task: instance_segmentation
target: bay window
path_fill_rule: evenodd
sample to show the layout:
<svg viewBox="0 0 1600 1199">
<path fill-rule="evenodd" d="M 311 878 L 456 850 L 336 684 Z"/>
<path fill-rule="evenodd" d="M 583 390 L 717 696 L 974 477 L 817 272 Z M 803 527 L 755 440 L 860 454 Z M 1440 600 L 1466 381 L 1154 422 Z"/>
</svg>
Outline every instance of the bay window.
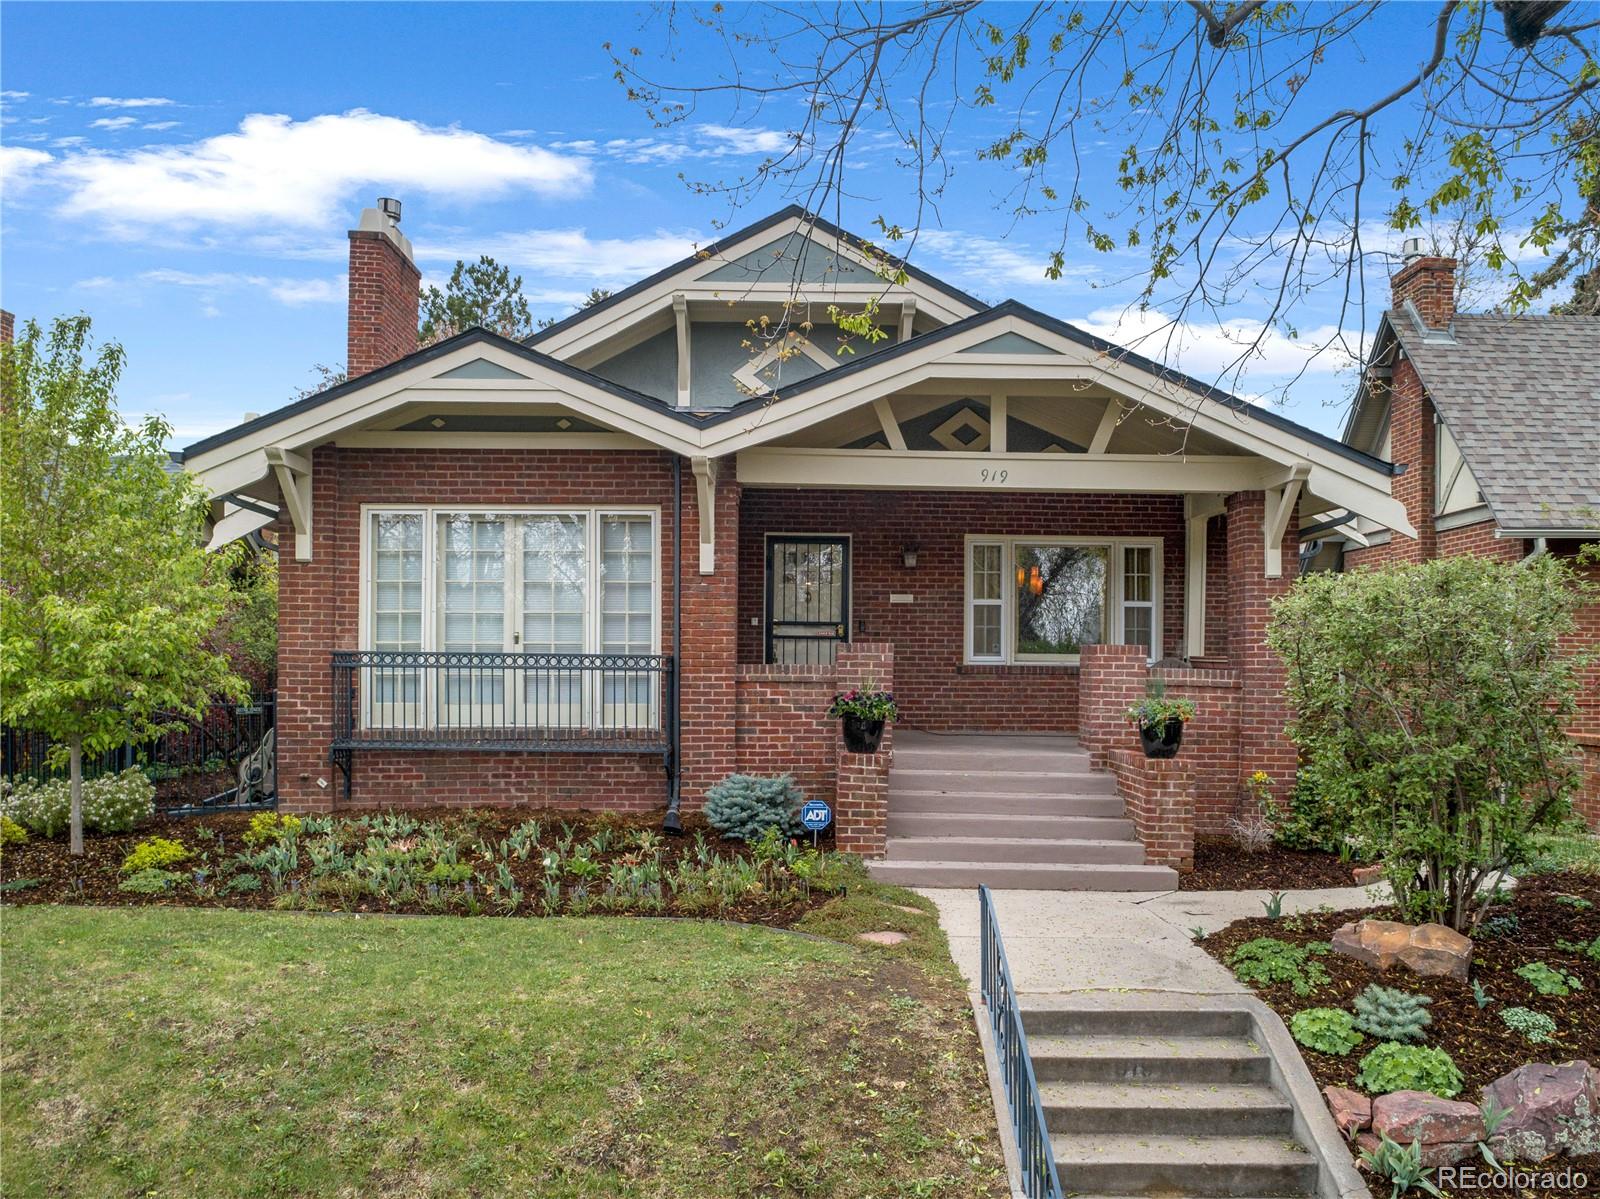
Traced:
<svg viewBox="0 0 1600 1199">
<path fill-rule="evenodd" d="M 1109 643 L 1145 645 L 1152 659 L 1160 656 L 1160 539 L 1009 538 L 973 537 L 966 538 L 966 603 L 964 660 L 970 663 L 1076 662 L 1084 644 Z"/>
</svg>

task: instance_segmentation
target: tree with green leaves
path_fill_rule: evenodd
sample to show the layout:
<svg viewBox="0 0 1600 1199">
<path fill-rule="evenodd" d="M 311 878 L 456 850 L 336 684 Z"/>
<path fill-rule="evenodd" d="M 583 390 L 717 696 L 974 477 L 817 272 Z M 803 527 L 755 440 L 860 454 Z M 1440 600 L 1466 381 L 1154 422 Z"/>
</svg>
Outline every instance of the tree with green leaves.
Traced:
<svg viewBox="0 0 1600 1199">
<path fill-rule="evenodd" d="M 16 342 L 0 348 L 0 721 L 48 736 L 70 764 L 72 854 L 83 853 L 82 756 L 161 735 L 186 716 L 198 719 L 214 696 L 243 694 L 244 686 L 209 641 L 227 609 L 229 556 L 203 552 L 208 498 L 190 477 L 167 469 L 169 427 L 154 415 L 131 427 L 119 415 L 114 397 L 125 354 L 115 342 L 93 348 L 90 319 L 83 315 L 56 319 L 47 332 L 29 321 Z"/>
<path fill-rule="evenodd" d="M 1046 248 L 1039 275 L 1056 279 L 1103 255 L 1109 275 L 1139 285 L 1133 306 L 1147 311 L 1142 351 L 1178 364 L 1188 327 L 1224 325 L 1238 351 L 1223 375 L 1237 378 L 1273 337 L 1359 359 L 1368 300 L 1403 235 L 1431 235 L 1438 220 L 1465 211 L 1485 268 L 1501 274 L 1501 302 L 1510 312 L 1563 297 L 1569 282 L 1593 279 L 1600 251 L 1586 214 L 1600 195 L 1600 10 L 1562 0 L 1292 3 L 1122 0 L 1019 4 L 934 0 L 902 6 L 769 3 L 665 12 L 663 50 L 607 42 L 617 81 L 658 127 L 712 121 L 749 128 L 749 157 L 705 159 L 718 173 L 685 179 L 690 188 L 741 208 L 769 190 L 840 222 L 843 201 L 862 202 L 861 164 L 891 153 L 899 169 L 895 211 L 878 212 L 879 247 L 909 261 L 922 238 L 951 237 L 940 225 L 952 179 L 970 196 L 988 187 L 1011 229 L 1037 229 Z M 1260 304 L 1261 320 L 1237 321 L 1243 300 Z M 1561 260 L 1541 272 L 1546 251 Z"/>
<path fill-rule="evenodd" d="M 522 279 L 485 254 L 475 264 L 457 260 L 445 289 L 430 287 L 422 290 L 418 345 L 427 346 L 477 326 L 516 341 L 531 335 L 535 328 L 527 299 L 522 294 Z"/>
<path fill-rule="evenodd" d="M 1533 834 L 1559 826 L 1569 815 L 1578 755 L 1566 732 L 1590 653 L 1572 653 L 1561 643 L 1590 592 L 1569 564 L 1547 554 L 1518 565 L 1469 556 L 1371 570 L 1307 575 L 1275 603 L 1267 640 L 1287 666 L 1286 692 L 1293 715 L 1288 731 L 1302 752 L 1299 786 L 1340 819 L 1342 829 L 1381 859 L 1399 905 L 1410 916 L 1470 932 L 1481 918 L 1500 878 L 1525 860 Z"/>
</svg>

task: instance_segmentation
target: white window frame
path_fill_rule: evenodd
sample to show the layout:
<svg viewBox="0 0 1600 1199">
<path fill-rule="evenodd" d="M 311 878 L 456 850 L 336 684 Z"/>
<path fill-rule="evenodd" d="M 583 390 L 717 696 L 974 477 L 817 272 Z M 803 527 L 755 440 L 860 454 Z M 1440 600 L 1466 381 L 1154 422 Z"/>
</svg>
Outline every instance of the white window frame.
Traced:
<svg viewBox="0 0 1600 1199">
<path fill-rule="evenodd" d="M 374 573 L 373 518 L 378 515 L 419 515 L 423 527 L 422 652 L 442 652 L 443 610 L 439 591 L 442 579 L 442 553 L 437 532 L 441 515 L 498 515 L 510 518 L 544 515 L 583 515 L 585 519 L 586 599 L 584 653 L 600 653 L 602 621 L 599 579 L 601 522 L 611 516 L 649 518 L 652 551 L 651 592 L 651 654 L 660 655 L 663 625 L 661 511 L 660 506 L 622 505 L 362 504 L 360 508 L 360 539 L 358 647 L 363 651 L 374 650 L 372 600 Z M 521 570 L 520 541 L 514 542 L 507 532 L 505 643 L 499 652 L 522 652 L 524 647 L 512 637 L 520 634 Z M 361 719 L 363 728 L 369 726 L 364 689 Z M 423 699 L 423 711 L 434 711 L 433 696 Z"/>
<path fill-rule="evenodd" d="M 1164 539 L 1159 537 L 1098 537 L 1008 536 L 967 534 L 963 543 L 963 663 L 967 665 L 1077 665 L 1080 654 L 1017 654 L 1012 648 L 1016 618 L 1015 551 L 1017 546 L 1085 546 L 1106 548 L 1108 560 L 1107 597 L 1109 642 L 1120 645 L 1125 634 L 1123 592 L 1125 571 L 1124 548 L 1150 548 L 1152 552 L 1152 643 L 1149 661 L 1156 661 L 1162 656 L 1164 592 L 1163 588 Z M 1001 545 L 1002 551 L 1001 653 L 997 656 L 978 656 L 973 653 L 973 591 L 972 552 L 974 545 Z"/>
</svg>

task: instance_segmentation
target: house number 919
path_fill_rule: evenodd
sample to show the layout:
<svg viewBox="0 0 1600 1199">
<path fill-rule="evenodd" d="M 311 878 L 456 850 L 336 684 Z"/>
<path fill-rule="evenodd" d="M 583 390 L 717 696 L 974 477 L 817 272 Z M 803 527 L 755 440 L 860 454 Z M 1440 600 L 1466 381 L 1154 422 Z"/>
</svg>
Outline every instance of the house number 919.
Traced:
<svg viewBox="0 0 1600 1199">
<path fill-rule="evenodd" d="M 982 468 L 980 472 L 980 483 L 994 485 L 1003 484 L 1007 481 L 1009 473 L 1007 469 L 998 469 Z"/>
</svg>

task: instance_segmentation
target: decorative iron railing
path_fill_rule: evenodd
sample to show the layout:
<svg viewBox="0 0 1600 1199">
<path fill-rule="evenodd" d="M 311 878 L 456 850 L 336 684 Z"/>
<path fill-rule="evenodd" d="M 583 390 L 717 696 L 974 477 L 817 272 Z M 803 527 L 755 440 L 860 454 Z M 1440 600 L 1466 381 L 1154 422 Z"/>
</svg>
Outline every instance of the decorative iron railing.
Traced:
<svg viewBox="0 0 1600 1199">
<path fill-rule="evenodd" d="M 1019 1151 L 1022 1191 L 1030 1199 L 1064 1199 L 1025 1032 L 989 888 L 980 885 L 980 984 L 982 998 L 989 1015 L 1015 1141 Z"/>
<path fill-rule="evenodd" d="M 332 656 L 333 737 L 330 757 L 344 771 L 347 794 L 355 751 L 418 749 L 476 752 L 629 752 L 662 754 L 670 778 L 677 706 L 675 664 L 670 655 L 380 651 L 333 651 Z"/>
</svg>

